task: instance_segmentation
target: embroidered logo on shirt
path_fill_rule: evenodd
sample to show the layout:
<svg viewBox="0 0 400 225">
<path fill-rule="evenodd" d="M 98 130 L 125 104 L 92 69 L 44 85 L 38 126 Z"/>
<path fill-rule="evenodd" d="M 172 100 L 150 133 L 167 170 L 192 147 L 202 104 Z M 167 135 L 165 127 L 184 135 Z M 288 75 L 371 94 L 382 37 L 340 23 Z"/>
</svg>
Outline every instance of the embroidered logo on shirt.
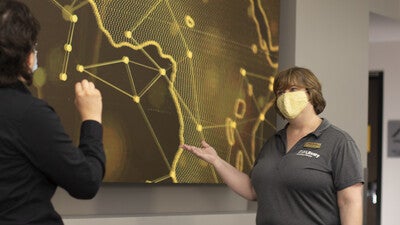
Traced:
<svg viewBox="0 0 400 225">
<path fill-rule="evenodd" d="M 296 155 L 300 156 L 304 156 L 312 158 L 319 158 L 320 156 L 319 154 L 311 151 L 305 150 L 299 150 Z"/>
<path fill-rule="evenodd" d="M 321 148 L 321 143 L 313 142 L 306 142 L 303 146 L 303 147 L 308 148 L 317 149 Z"/>
</svg>

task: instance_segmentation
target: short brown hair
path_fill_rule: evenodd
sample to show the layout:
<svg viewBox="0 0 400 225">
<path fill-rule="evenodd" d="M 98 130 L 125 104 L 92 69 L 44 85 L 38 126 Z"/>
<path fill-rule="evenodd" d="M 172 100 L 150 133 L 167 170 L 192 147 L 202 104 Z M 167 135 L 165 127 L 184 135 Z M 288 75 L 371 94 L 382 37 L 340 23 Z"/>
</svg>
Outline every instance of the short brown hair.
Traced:
<svg viewBox="0 0 400 225">
<path fill-rule="evenodd" d="M 27 62 L 28 57 L 34 49 L 40 28 L 39 23 L 25 4 L 14 0 L 0 0 L 0 86 L 6 86 L 18 82 L 18 77 L 23 77 L 26 81 L 28 85 L 32 83 L 33 75 L 31 70 Z"/>
<path fill-rule="evenodd" d="M 326 102 L 322 94 L 321 84 L 315 75 L 308 69 L 300 67 L 293 67 L 282 71 L 278 73 L 275 77 L 273 88 L 275 96 L 275 106 L 277 111 L 279 115 L 284 116 L 280 112 L 278 108 L 276 103 L 278 95 L 277 93 L 285 90 L 295 85 L 301 87 L 305 88 L 310 97 L 310 103 L 312 104 L 317 115 L 323 112 L 326 106 Z"/>
</svg>

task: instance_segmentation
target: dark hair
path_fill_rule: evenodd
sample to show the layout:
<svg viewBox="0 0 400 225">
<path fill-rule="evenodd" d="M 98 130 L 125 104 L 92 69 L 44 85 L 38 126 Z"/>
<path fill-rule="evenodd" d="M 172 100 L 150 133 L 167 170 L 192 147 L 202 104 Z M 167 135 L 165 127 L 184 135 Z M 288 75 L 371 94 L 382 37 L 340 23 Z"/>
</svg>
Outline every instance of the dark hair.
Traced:
<svg viewBox="0 0 400 225">
<path fill-rule="evenodd" d="M 282 71 L 277 75 L 275 77 L 273 88 L 275 95 L 275 106 L 278 114 L 282 115 L 277 107 L 276 100 L 277 102 L 278 93 L 287 89 L 294 85 L 305 88 L 310 97 L 310 102 L 313 106 L 314 110 L 317 115 L 323 112 L 326 105 L 325 99 L 323 98 L 321 85 L 317 78 L 309 69 L 298 67 L 293 67 L 286 70 Z"/>
<path fill-rule="evenodd" d="M 40 24 L 32 14 L 29 8 L 24 4 L 15 0 L 0 0 L 0 86 L 9 85 L 18 82 L 18 78 L 21 77 L 25 79 L 27 84 L 30 85 L 33 79 L 33 74 L 28 64 L 28 58 L 34 49 L 40 28 Z"/>
</svg>

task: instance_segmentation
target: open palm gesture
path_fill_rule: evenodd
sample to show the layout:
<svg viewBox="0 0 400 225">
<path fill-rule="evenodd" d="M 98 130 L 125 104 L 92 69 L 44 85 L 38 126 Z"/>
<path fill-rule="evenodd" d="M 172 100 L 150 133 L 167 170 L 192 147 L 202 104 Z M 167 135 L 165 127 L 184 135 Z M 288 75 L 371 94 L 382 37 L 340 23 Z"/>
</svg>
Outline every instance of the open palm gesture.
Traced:
<svg viewBox="0 0 400 225">
<path fill-rule="evenodd" d="M 200 158 L 211 164 L 214 164 L 219 158 L 218 154 L 217 153 L 213 147 L 212 147 L 207 143 L 203 140 L 201 143 L 201 147 L 198 147 L 184 144 L 180 146 L 182 147 L 182 148 L 191 152 Z"/>
</svg>

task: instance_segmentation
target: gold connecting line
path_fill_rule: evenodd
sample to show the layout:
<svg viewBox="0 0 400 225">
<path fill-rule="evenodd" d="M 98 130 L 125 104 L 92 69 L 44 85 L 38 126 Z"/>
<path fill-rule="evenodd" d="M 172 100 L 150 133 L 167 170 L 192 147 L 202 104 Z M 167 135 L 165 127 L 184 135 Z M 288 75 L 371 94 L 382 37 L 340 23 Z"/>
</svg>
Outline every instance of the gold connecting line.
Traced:
<svg viewBox="0 0 400 225">
<path fill-rule="evenodd" d="M 131 94 L 121 89 L 107 81 L 92 73 L 84 69 L 83 70 L 79 69 L 78 70 L 79 72 L 83 72 L 96 79 L 107 85 L 112 88 L 127 96 L 132 99 L 133 99 L 134 96 Z M 79 65 L 78 65 L 77 67 L 84 67 Z"/>
<path fill-rule="evenodd" d="M 242 68 L 240 71 L 241 74 L 243 78 L 246 82 L 246 86 L 247 84 L 248 86 L 251 84 L 248 79 L 248 77 L 252 77 L 263 80 L 268 81 L 265 83 L 269 83 L 269 91 L 267 97 L 266 95 L 266 99 L 269 99 L 272 92 L 273 92 L 272 87 L 274 81 L 273 76 L 266 77 L 261 75 L 246 71 L 246 70 Z M 251 95 L 252 98 L 255 105 L 260 113 L 265 110 L 262 110 L 260 107 L 255 95 Z M 266 112 L 262 113 L 265 115 Z"/>
<path fill-rule="evenodd" d="M 130 68 L 129 64 L 125 64 L 125 67 L 128 74 L 128 77 L 131 88 L 134 95 L 137 95 L 137 91 L 133 78 L 132 72 Z"/>
<path fill-rule="evenodd" d="M 145 87 L 138 95 L 140 97 L 142 97 L 146 92 L 152 88 L 152 86 L 164 75 L 161 75 L 160 73 L 150 81 Z"/>
<path fill-rule="evenodd" d="M 60 80 L 66 81 L 68 77 L 67 74 L 67 70 L 69 63 L 70 54 L 72 50 L 72 42 L 74 34 L 75 28 L 75 26 L 78 20 L 77 16 L 73 14 L 74 11 L 82 7 L 88 3 L 85 1 L 80 4 L 74 8 L 73 6 L 76 2 L 76 0 L 73 1 L 69 8 L 63 7 L 60 3 L 55 0 L 51 0 L 52 3 L 61 10 L 64 15 L 65 13 L 65 19 L 66 17 L 70 21 L 70 25 L 66 44 L 64 46 L 64 50 L 65 52 L 62 66 L 62 70 L 59 77 Z"/>
<path fill-rule="evenodd" d="M 245 146 L 240 135 L 239 131 L 235 128 L 234 128 L 236 136 L 239 141 L 241 148 L 242 148 L 246 159 L 250 166 L 255 161 L 251 160 L 248 154 Z M 225 124 L 224 125 L 220 125 L 206 126 L 203 127 L 203 130 L 208 129 L 226 128 L 230 125 Z M 258 120 L 258 118 L 253 118 L 245 121 L 241 121 L 240 124 L 243 124 Z M 228 150 L 228 154 L 226 158 L 226 160 L 229 160 L 231 155 L 232 149 L 232 144 L 230 147 L 230 150 Z M 251 134 L 254 135 L 256 134 Z M 239 124 L 238 122 L 237 124 Z"/>
<path fill-rule="evenodd" d="M 195 118 L 194 116 L 195 121 L 200 121 L 201 118 L 200 113 L 200 108 L 198 104 L 199 102 L 197 96 L 198 92 L 197 87 L 196 80 L 194 77 L 194 71 L 193 64 L 191 59 L 190 63 L 191 72 L 189 73 L 190 79 L 192 83 L 192 92 L 193 90 L 192 96 L 194 96 L 195 110 Z M 178 33 L 187 52 L 187 58 L 192 59 L 192 52 L 191 52 L 187 42 L 183 34 L 181 26 L 177 26 L 178 30 Z M 168 9 L 173 20 L 174 25 L 175 24 L 179 24 L 175 14 L 171 7 L 169 0 L 165 0 L 165 3 Z M 202 138 L 204 138 L 204 134 L 201 134 Z M 191 114 L 190 112 L 191 116 L 193 116 L 192 112 Z M 200 123 L 195 123 L 198 124 Z"/>
<path fill-rule="evenodd" d="M 183 62 L 189 60 L 190 68 L 191 71 L 189 73 L 190 78 L 189 79 L 191 82 L 191 89 L 192 91 L 191 96 L 195 97 L 194 98 L 194 109 L 196 116 L 193 115 L 193 113 L 191 113 L 191 116 L 196 119 L 193 120 L 198 121 L 200 121 L 201 120 L 199 107 L 198 102 L 198 96 L 196 79 L 194 77 L 194 71 L 192 57 L 192 52 L 188 51 L 186 56 L 183 57 L 177 61 L 175 65 L 178 65 Z M 186 105 L 182 99 L 183 98 L 180 98 L 182 102 L 182 103 Z M 199 124 L 198 122 L 195 123 Z M 170 69 L 169 67 L 168 71 Z"/>
<path fill-rule="evenodd" d="M 221 128 L 225 128 L 228 126 L 225 124 L 221 125 L 217 125 L 207 126 L 203 126 L 204 131 L 206 129 L 212 129 Z"/>
<path fill-rule="evenodd" d="M 143 16 L 130 30 L 132 32 L 136 30 L 148 17 L 158 6 L 162 1 L 163 0 L 158 0 L 154 5 L 150 7 L 150 8 Z"/>
<path fill-rule="evenodd" d="M 256 24 L 256 28 L 258 33 L 259 39 L 259 44 L 264 51 L 266 55 L 266 58 L 269 64 L 272 68 L 277 69 L 278 67 L 278 63 L 273 61 L 271 58 L 271 53 L 269 52 L 276 52 L 280 49 L 278 45 L 273 45 L 272 41 L 272 37 L 271 30 L 269 25 L 269 21 L 264 10 L 261 6 L 262 6 L 262 4 L 260 0 L 250 0 L 250 2 L 251 6 L 253 19 Z M 262 18 L 267 27 L 267 34 L 268 36 L 267 41 L 265 44 L 265 39 L 262 37 L 260 24 L 255 14 L 255 1 L 257 1 L 257 6 L 261 13 L 263 18 Z"/>
<path fill-rule="evenodd" d="M 261 127 L 261 128 L 263 127 L 259 125 L 264 122 L 266 123 L 274 129 L 276 130 L 276 126 L 274 125 L 269 121 L 262 118 L 258 119 L 260 120 L 257 120 L 253 127 L 251 136 L 254 137 L 256 137 L 256 133 L 259 129 Z M 264 106 L 260 114 L 260 115 L 264 115 L 271 109 L 274 104 L 274 99 L 272 99 Z M 255 161 L 255 150 L 256 142 L 255 144 L 256 139 L 254 138 L 251 141 L 251 150 L 252 160 Z M 261 135 L 263 135 L 262 133 Z M 261 142 L 260 144 L 262 144 Z"/>
<path fill-rule="evenodd" d="M 76 22 L 72 21 L 74 20 L 72 18 L 71 21 L 68 35 L 67 42 L 64 46 L 64 50 L 65 52 L 63 62 L 62 71 L 59 78 L 64 81 L 67 79 L 67 69 L 68 67 L 70 54 L 72 50 L 72 41 Z M 72 15 L 71 17 L 73 17 Z"/>
<path fill-rule="evenodd" d="M 150 55 L 144 48 L 140 48 L 139 50 L 151 61 L 156 68 L 160 70 L 161 69 L 162 69 L 160 65 L 159 67 L 159 65 Z M 141 45 L 133 38 L 131 38 L 132 42 L 136 45 L 139 46 L 137 45 Z"/>
<path fill-rule="evenodd" d="M 167 8 L 169 11 L 174 23 L 177 24 L 179 24 L 169 2 L 169 0 L 165 0 L 165 1 Z M 185 47 L 185 49 L 187 49 L 188 51 L 189 48 L 185 38 L 183 35 L 182 30 L 181 32 L 181 28 L 179 25 L 178 28 L 179 32 L 178 32 L 180 37 L 181 37 L 182 42 Z"/>
<path fill-rule="evenodd" d="M 149 129 L 152 136 L 163 159 L 163 160 L 169 171 L 171 170 L 171 166 L 164 152 L 164 150 L 161 145 L 151 124 L 141 104 L 138 104 L 140 111 L 142 115 L 145 120 L 146 124 Z"/>
<path fill-rule="evenodd" d="M 157 68 L 146 65 L 132 61 L 130 61 L 130 63 L 140 66 L 144 68 L 146 68 L 150 70 L 159 71 L 159 69 L 157 69 Z"/>
<path fill-rule="evenodd" d="M 88 1 L 84 0 L 79 4 L 74 7 L 73 7 L 77 1 L 78 0 L 74 0 L 72 4 L 71 3 L 72 9 L 72 11 L 75 11 L 87 5 L 88 3 L 89 5 Z"/>
<path fill-rule="evenodd" d="M 260 79 L 267 81 L 268 81 L 268 78 L 262 75 L 253 73 L 251 72 L 247 72 L 246 75 L 252 77 Z"/>
<path fill-rule="evenodd" d="M 192 113 L 192 112 L 189 108 L 186 103 L 182 98 L 178 91 L 176 90 L 174 86 L 170 86 L 174 89 L 173 90 L 181 103 L 182 103 L 183 107 L 189 114 L 191 119 L 197 124 L 197 121 L 195 117 Z"/>
<path fill-rule="evenodd" d="M 234 146 L 230 145 L 229 144 L 229 148 L 227 150 L 227 155 L 225 159 L 225 161 L 230 162 L 232 151 L 232 147 Z"/>
<path fill-rule="evenodd" d="M 198 85 L 196 82 L 195 75 L 192 57 L 192 54 L 189 50 L 188 55 L 191 60 L 190 61 L 190 73 L 189 73 L 192 89 L 191 97 L 192 96 L 194 97 L 193 102 L 195 103 L 194 106 L 196 108 L 194 108 L 197 120 L 200 121 L 201 118 L 200 113 L 199 101 L 197 95 L 198 97 Z"/>
<path fill-rule="evenodd" d="M 121 59 L 107 62 L 100 63 L 84 66 L 85 71 L 87 69 L 88 69 L 101 67 L 106 66 L 122 63 L 124 63 L 124 58 Z"/>
<path fill-rule="evenodd" d="M 236 125 L 229 129 L 235 129 L 236 136 L 239 138 L 239 142 L 243 149 L 244 155 L 246 159 L 250 165 L 255 161 L 255 142 L 257 137 L 256 134 L 262 128 L 261 123 L 265 123 L 272 127 L 275 129 L 277 128 L 269 121 L 265 120 L 265 115 L 268 111 L 273 105 L 274 101 L 272 100 L 261 107 L 258 102 L 255 95 L 252 94 L 250 95 L 259 114 L 258 118 L 252 119 L 256 121 L 253 127 L 251 134 L 252 139 L 251 140 L 251 148 L 250 146 L 251 154 L 251 159 L 249 156 L 248 152 L 245 147 L 237 129 L 236 130 L 237 121 L 232 121 Z M 240 72 L 241 76 L 243 77 L 242 82 L 245 81 L 245 85 L 249 86 L 251 84 L 248 79 L 248 77 L 253 77 L 259 79 L 264 80 L 270 83 L 270 92 L 268 92 L 267 100 L 268 99 L 272 90 L 273 81 L 272 76 L 268 77 L 265 77 L 261 75 L 249 72 L 242 68 L 241 67 Z M 239 114 L 237 114 L 238 106 L 235 106 L 235 115 L 239 120 Z M 234 138 L 234 134 L 230 134 L 229 137 Z"/>
<path fill-rule="evenodd" d="M 158 183 L 171 178 L 171 177 L 170 175 L 166 175 L 164 176 L 163 176 L 154 180 L 146 180 L 146 183 Z"/>
<path fill-rule="evenodd" d="M 158 139 L 152 126 L 142 106 L 139 101 L 135 102 L 138 104 L 139 109 L 154 140 L 166 166 L 167 166 L 169 170 L 171 170 L 171 166 Z M 86 70 L 87 67 L 84 67 L 78 64 L 77 69 L 80 72 L 84 72 L 90 76 L 98 80 L 111 87 L 134 100 L 136 96 L 130 94 L 98 76 Z M 120 60 L 119 60 L 108 63 L 104 63 L 100 64 L 102 66 L 107 65 L 114 64 L 119 61 L 120 63 Z M 95 66 L 96 65 L 92 65 L 88 67 L 90 68 L 94 68 Z"/>
<path fill-rule="evenodd" d="M 247 160 L 250 166 L 251 165 L 252 165 L 253 162 L 251 161 L 245 146 L 238 130 L 236 129 L 235 128 L 235 133 L 239 141 L 241 147 L 242 147 L 245 157 Z"/>
<path fill-rule="evenodd" d="M 199 120 L 193 115 L 192 110 L 188 107 L 186 103 L 183 99 L 180 94 L 175 88 L 172 84 L 171 82 L 170 84 L 170 89 L 172 93 L 173 91 L 174 97 L 175 95 L 177 99 L 181 104 L 185 110 L 189 115 L 191 120 L 194 121 L 195 124 L 201 124 Z M 202 139 L 204 140 L 205 138 L 204 134 L 200 128 L 200 130 L 198 129 L 199 132 Z M 180 134 L 181 137 L 184 134 Z"/>
<path fill-rule="evenodd" d="M 71 17 L 72 15 L 69 11 L 65 10 L 65 8 L 59 3 L 55 0 L 51 0 L 60 10 L 64 11 L 64 9 L 66 13 L 70 14 Z"/>
</svg>

